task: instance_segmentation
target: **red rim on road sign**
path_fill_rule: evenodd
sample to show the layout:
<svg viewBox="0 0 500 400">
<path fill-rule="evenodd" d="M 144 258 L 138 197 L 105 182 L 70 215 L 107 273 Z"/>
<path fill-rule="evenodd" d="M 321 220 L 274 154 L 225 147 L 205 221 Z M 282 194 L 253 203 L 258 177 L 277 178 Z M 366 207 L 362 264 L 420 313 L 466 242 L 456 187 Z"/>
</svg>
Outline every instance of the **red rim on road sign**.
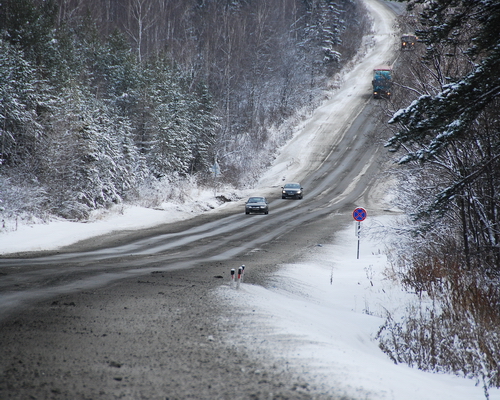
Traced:
<svg viewBox="0 0 500 400">
<path fill-rule="evenodd" d="M 367 215 L 367 213 L 365 209 L 363 208 L 356 208 L 353 212 L 353 216 L 354 220 L 360 222 L 365 220 Z"/>
</svg>

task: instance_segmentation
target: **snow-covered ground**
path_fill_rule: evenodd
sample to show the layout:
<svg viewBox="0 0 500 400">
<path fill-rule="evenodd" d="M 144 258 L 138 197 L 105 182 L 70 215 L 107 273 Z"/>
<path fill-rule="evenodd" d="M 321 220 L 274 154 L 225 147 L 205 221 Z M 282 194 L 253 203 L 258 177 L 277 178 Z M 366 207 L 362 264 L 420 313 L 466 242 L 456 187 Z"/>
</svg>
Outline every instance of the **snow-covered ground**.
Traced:
<svg viewBox="0 0 500 400">
<path fill-rule="evenodd" d="M 363 230 L 367 232 L 360 242 L 360 256 L 357 260 L 357 242 L 354 225 L 338 233 L 332 244 L 318 244 L 314 251 L 310 251 L 306 261 L 282 266 L 279 273 L 274 276 L 268 288 L 244 283 L 237 289 L 227 284 L 219 288 L 219 294 L 234 310 L 235 315 L 241 320 L 241 330 L 231 337 L 235 345 L 260 354 L 272 355 L 278 367 L 301 372 L 305 382 L 329 388 L 335 388 L 343 394 L 357 399 L 418 400 L 478 400 L 485 399 L 483 389 L 471 380 L 446 374 L 428 373 L 402 365 L 395 365 L 378 347 L 378 343 L 374 338 L 383 322 L 386 310 L 394 315 L 412 301 L 413 295 L 403 292 L 400 286 L 390 278 L 385 245 L 370 236 L 369 231 L 379 232 L 381 227 L 390 225 L 395 220 L 391 215 L 365 219 Z M 500 390 L 490 390 L 490 400 L 500 400 Z M 249 276 L 253 271 L 246 265 L 245 275 Z"/>
<path fill-rule="evenodd" d="M 396 365 L 380 350 L 374 338 L 383 320 L 386 309 L 394 313 L 410 301 L 412 295 L 403 292 L 395 282 L 388 278 L 387 269 L 386 244 L 368 234 L 372 231 L 379 231 L 381 226 L 389 226 L 395 216 L 369 217 L 362 224 L 365 233 L 360 242 L 360 256 L 357 260 L 357 241 L 354 224 L 337 234 L 333 243 L 318 243 L 301 263 L 284 265 L 266 288 L 243 282 L 238 289 L 231 288 L 227 282 L 218 289 L 217 295 L 242 318 L 243 329 L 238 334 L 230 333 L 235 345 L 267 354 L 266 359 L 275 358 L 277 364 L 302 373 L 305 383 L 334 387 L 355 398 L 376 400 L 484 400 L 483 389 L 473 381 L 445 374 L 436 374 L 419 371 L 403 365 Z M 43 225 L 22 226 L 16 231 L 0 234 L 0 253 L 56 248 L 85 238 L 119 229 L 138 229 L 175 219 L 191 216 L 189 204 L 184 204 L 177 213 L 137 208 L 130 208 L 119 214 L 90 223 L 55 222 Z M 500 390 L 490 390 L 490 400 L 500 400 Z M 248 278 L 253 270 L 248 265 L 245 273 Z"/>
<path fill-rule="evenodd" d="M 186 197 L 186 202 L 181 204 L 171 203 L 165 203 L 157 209 L 146 208 L 135 206 L 119 206 L 104 213 L 94 213 L 86 223 L 81 223 L 64 220 L 53 220 L 49 223 L 27 224 L 23 221 L 16 227 L 13 221 L 5 229 L 0 231 L 0 255 L 29 251 L 57 250 L 62 247 L 93 237 L 109 234 L 114 231 L 133 230 L 143 229 L 161 224 L 174 222 L 190 218 L 213 209 L 221 208 L 221 202 L 214 198 L 214 191 L 193 189 Z"/>
<path fill-rule="evenodd" d="M 361 399 L 417 400 L 479 400 L 484 398 L 483 389 L 473 381 L 449 375 L 428 373 L 392 363 L 379 349 L 374 337 L 383 321 L 385 310 L 394 312 L 411 300 L 411 295 L 404 293 L 398 285 L 387 277 L 386 245 L 365 234 L 361 240 L 360 257 L 356 258 L 357 239 L 352 226 L 336 235 L 334 242 L 320 244 L 297 264 L 283 265 L 279 273 L 274 276 L 268 288 L 243 283 L 237 291 L 226 283 L 218 289 L 217 294 L 240 315 L 245 315 L 244 329 L 232 339 L 236 345 L 270 355 L 285 367 L 303 372 L 304 381 L 344 390 L 345 394 Z M 91 237 L 105 234 L 118 230 L 142 229 L 155 225 L 188 218 L 210 209 L 231 206 L 227 204 L 222 206 L 214 197 L 212 191 L 201 192 L 197 191 L 190 194 L 192 200 L 182 204 L 165 204 L 161 211 L 136 207 L 125 207 L 85 223 L 54 221 L 47 224 L 21 225 L 3 231 L 0 235 L 0 254 L 28 251 L 51 250 Z M 299 174 L 304 162 L 304 150 L 312 139 L 299 134 L 282 151 L 275 164 L 261 180 L 261 185 L 267 187 L 286 173 L 288 179 Z M 369 66 L 377 62 L 375 53 L 367 64 L 361 64 L 345 76 L 341 103 L 331 98 L 320 111 L 328 115 L 334 112 L 341 114 L 339 103 L 346 107 L 364 90 L 369 89 Z M 363 224 L 365 233 L 391 222 L 392 216 L 373 217 L 369 216 Z M 490 400 L 500 400 L 500 390 L 490 390 Z M 366 0 L 370 7 L 376 6 L 376 0 Z M 246 270 L 247 277 L 252 272 L 249 265 Z M 389 35 L 390 32 L 379 31 L 379 35 Z"/>
</svg>

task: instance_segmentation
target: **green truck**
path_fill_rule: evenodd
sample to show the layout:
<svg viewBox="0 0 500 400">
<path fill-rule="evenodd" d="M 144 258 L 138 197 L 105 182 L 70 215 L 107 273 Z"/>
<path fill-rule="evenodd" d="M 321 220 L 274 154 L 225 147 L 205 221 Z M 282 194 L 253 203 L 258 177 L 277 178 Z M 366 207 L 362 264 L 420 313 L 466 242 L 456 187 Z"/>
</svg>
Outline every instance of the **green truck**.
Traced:
<svg viewBox="0 0 500 400">
<path fill-rule="evenodd" d="M 379 66 L 374 69 L 373 74 L 373 78 L 372 82 L 373 88 L 373 94 L 374 98 L 390 98 L 391 94 L 392 80 L 392 66 Z"/>
</svg>

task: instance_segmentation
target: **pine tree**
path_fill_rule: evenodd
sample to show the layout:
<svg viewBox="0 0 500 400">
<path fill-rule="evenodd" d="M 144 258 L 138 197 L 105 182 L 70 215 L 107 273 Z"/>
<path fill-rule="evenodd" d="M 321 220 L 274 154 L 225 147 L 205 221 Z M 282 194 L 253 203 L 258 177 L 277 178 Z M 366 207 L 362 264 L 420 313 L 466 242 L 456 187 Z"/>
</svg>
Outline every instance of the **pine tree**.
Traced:
<svg viewBox="0 0 500 400">
<path fill-rule="evenodd" d="M 45 85 L 37 79 L 36 69 L 25 59 L 24 54 L 17 45 L 12 45 L 0 38 L 0 161 L 0 165 L 17 166 L 27 161 L 35 150 L 37 137 L 41 134 L 42 129 L 39 120 L 37 110 L 42 107 L 46 100 L 44 89 Z"/>
<path fill-rule="evenodd" d="M 211 156 L 210 152 L 214 141 L 215 123 L 208 94 L 201 89 L 200 93 L 190 88 L 189 79 L 180 71 L 170 66 L 168 60 L 159 58 L 145 68 L 145 79 L 148 83 L 146 90 L 143 94 L 142 108 L 146 111 L 143 115 L 142 126 L 144 140 L 142 146 L 154 177 L 160 178 L 173 174 L 187 175 L 208 168 Z"/>
<path fill-rule="evenodd" d="M 433 93 L 425 93 L 408 107 L 395 114 L 390 122 L 399 124 L 403 127 L 394 137 L 389 140 L 388 145 L 395 149 L 406 143 L 421 143 L 421 149 L 407 155 L 403 161 L 428 159 L 438 153 L 453 139 L 465 137 L 471 125 L 478 117 L 500 94 L 500 2 L 492 0 L 473 1 L 461 0 L 436 0 L 429 2 L 425 1 L 427 5 L 422 14 L 422 23 L 425 28 L 417 34 L 428 49 L 424 62 L 441 66 L 445 57 L 459 57 L 462 51 L 463 60 L 467 65 L 465 74 L 460 68 L 454 75 L 452 70 L 445 74 L 437 70 L 438 90 Z M 425 0 L 416 0 L 410 4 L 412 8 Z"/>
<path fill-rule="evenodd" d="M 407 107 L 397 112 L 390 122 L 399 126 L 398 131 L 388 142 L 387 146 L 394 151 L 404 149 L 406 154 L 399 160 L 401 164 L 420 163 L 431 173 L 440 176 L 440 184 L 426 190 L 433 195 L 428 202 L 421 201 L 416 215 L 432 229 L 437 218 L 447 217 L 441 223 L 453 224 L 468 268 L 476 267 L 486 271 L 500 273 L 500 175 L 498 161 L 500 157 L 499 124 L 497 109 L 500 99 L 500 3 L 493 1 L 470 2 L 466 1 L 437 0 L 428 3 L 422 10 L 422 30 L 417 33 L 427 47 L 422 59 L 420 75 L 427 77 L 426 82 L 420 83 L 420 96 Z"/>
<path fill-rule="evenodd" d="M 491 114 L 500 96 L 500 3 L 496 1 L 435 0 L 426 3 L 421 15 L 422 30 L 416 33 L 426 46 L 426 51 L 421 64 L 428 74 L 428 82 L 421 85 L 420 96 L 407 107 L 396 112 L 390 122 L 398 126 L 398 132 L 388 141 L 387 146 L 394 151 L 405 149 L 406 153 L 401 159 L 399 163 L 436 161 L 446 151 L 454 148 L 458 149 L 462 143 L 475 143 L 474 133 L 481 121 L 492 120 L 487 115 Z M 447 211 L 458 195 L 466 197 L 464 191 L 467 185 L 471 184 L 493 165 L 500 154 L 499 145 L 493 145 L 488 152 L 479 151 L 474 161 L 460 159 L 462 151 L 454 151 L 456 171 L 460 171 L 448 185 L 435 195 L 435 201 L 428 209 L 441 215 Z M 409 5 L 415 7 L 424 1 L 416 0 Z"/>
<path fill-rule="evenodd" d="M 310 41 L 314 44 L 312 48 L 318 48 L 321 52 L 321 57 L 317 61 L 327 65 L 332 64 L 337 67 L 340 61 L 341 53 L 337 50 L 341 42 L 341 35 L 345 27 L 342 20 L 343 8 L 346 5 L 340 6 L 336 0 L 322 1 L 308 1 L 308 25 L 306 31 Z"/>
<path fill-rule="evenodd" d="M 39 1 L 33 0 L 5 0 L 0 3 L 0 31 L 3 35 L 3 39 L 14 45 L 18 45 L 29 61 L 36 65 L 43 62 L 44 55 L 46 48 L 50 41 L 51 33 L 54 27 L 56 12 L 56 5 L 54 0 Z"/>
<path fill-rule="evenodd" d="M 141 159 L 136 147 L 131 142 L 131 130 L 127 121 L 116 117 L 115 113 L 106 104 L 92 96 L 80 87 L 66 88 L 66 92 L 59 99 L 60 107 L 53 113 L 50 122 L 51 129 L 44 140 L 41 181 L 52 198 L 52 212 L 67 218 L 79 219 L 87 218 L 92 210 L 105 207 L 121 202 L 127 191 L 139 183 L 142 177 L 140 167 Z"/>
<path fill-rule="evenodd" d="M 426 302 L 433 305 L 431 312 L 426 314 L 420 306 L 405 319 L 395 324 L 389 318 L 386 327 L 391 326 L 393 336 L 390 341 L 382 340 L 381 347 L 401 362 L 436 371 L 448 371 L 473 377 L 481 384 L 488 399 L 488 387 L 499 387 L 497 333 L 499 329 L 498 309 L 500 294 L 497 289 L 500 275 L 500 120 L 498 110 L 500 106 L 500 2 L 496 0 L 417 0 L 409 2 L 412 15 L 420 15 L 420 27 L 416 33 L 423 45 L 417 45 L 415 51 L 402 53 L 396 69 L 403 69 L 404 80 L 399 81 L 402 100 L 409 104 L 395 113 L 390 121 L 398 132 L 386 144 L 391 150 L 405 153 L 397 159 L 404 168 L 397 169 L 407 175 L 402 187 L 412 195 L 406 197 L 415 213 L 414 237 L 405 243 L 405 248 L 396 261 L 400 269 L 402 281 L 410 288 L 422 293 Z M 415 340 L 416 334 L 432 338 L 431 342 Z"/>
</svg>

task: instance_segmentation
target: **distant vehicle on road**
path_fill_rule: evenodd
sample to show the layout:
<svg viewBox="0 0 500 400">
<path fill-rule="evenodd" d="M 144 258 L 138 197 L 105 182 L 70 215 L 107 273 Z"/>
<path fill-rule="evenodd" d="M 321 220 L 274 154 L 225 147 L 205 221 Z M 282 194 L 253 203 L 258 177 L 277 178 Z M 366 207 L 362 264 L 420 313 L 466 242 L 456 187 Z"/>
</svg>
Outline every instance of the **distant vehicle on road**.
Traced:
<svg viewBox="0 0 500 400">
<path fill-rule="evenodd" d="M 268 214 L 269 210 L 268 202 L 266 198 L 264 197 L 250 197 L 245 204 L 245 212 L 246 214 L 255 213 L 259 213 Z"/>
<path fill-rule="evenodd" d="M 373 78 L 372 82 L 373 88 L 373 94 L 374 98 L 390 98 L 391 94 L 392 80 L 392 66 L 379 66 L 374 69 L 373 74 Z"/>
<path fill-rule="evenodd" d="M 282 188 L 282 199 L 290 198 L 301 199 L 303 198 L 303 189 L 300 184 L 301 183 L 286 183 Z"/>
<path fill-rule="evenodd" d="M 418 37 L 414 35 L 410 34 L 403 34 L 401 38 L 401 50 L 414 50 L 414 47 L 418 39 Z"/>
</svg>

